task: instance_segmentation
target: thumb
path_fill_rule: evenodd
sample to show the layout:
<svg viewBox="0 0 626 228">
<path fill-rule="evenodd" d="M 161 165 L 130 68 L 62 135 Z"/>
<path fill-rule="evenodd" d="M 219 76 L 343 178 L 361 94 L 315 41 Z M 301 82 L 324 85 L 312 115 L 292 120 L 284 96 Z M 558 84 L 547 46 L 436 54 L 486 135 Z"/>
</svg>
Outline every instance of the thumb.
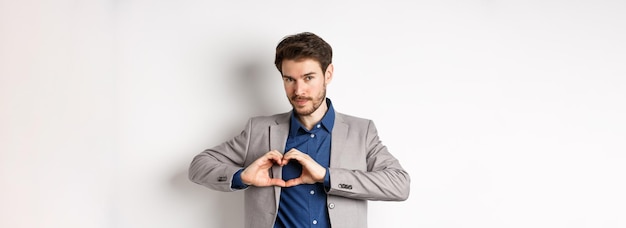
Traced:
<svg viewBox="0 0 626 228">
<path fill-rule="evenodd" d="M 285 181 L 281 179 L 275 178 L 271 178 L 270 180 L 270 184 L 274 186 L 285 187 L 286 185 Z"/>
<path fill-rule="evenodd" d="M 298 178 L 291 179 L 285 182 L 285 187 L 290 187 L 299 185 L 303 183 L 302 179 L 300 178 L 302 177 L 298 177 Z"/>
</svg>

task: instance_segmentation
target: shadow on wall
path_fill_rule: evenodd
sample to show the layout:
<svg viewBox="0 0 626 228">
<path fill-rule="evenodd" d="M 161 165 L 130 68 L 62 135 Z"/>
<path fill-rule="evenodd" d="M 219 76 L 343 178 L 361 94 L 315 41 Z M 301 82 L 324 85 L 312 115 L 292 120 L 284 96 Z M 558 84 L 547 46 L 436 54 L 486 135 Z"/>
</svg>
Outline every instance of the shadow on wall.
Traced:
<svg viewBox="0 0 626 228">
<path fill-rule="evenodd" d="M 232 96 L 227 99 L 232 102 L 231 106 L 219 108 L 224 112 L 239 112 L 232 114 L 233 119 L 244 119 L 252 116 L 269 114 L 277 102 L 286 102 L 282 100 L 278 101 L 271 97 L 272 91 L 267 91 L 267 85 L 274 83 L 282 83 L 276 78 L 276 72 L 271 72 L 271 77 L 269 69 L 274 65 L 268 65 L 266 58 L 258 58 L 250 59 L 250 53 L 249 52 L 236 54 L 229 59 L 228 64 L 234 63 L 232 67 L 225 70 L 231 75 L 218 75 L 209 77 L 222 77 L 211 81 L 223 82 L 230 92 L 223 96 Z M 200 206 L 199 216 L 203 227 L 244 227 L 244 196 L 243 191 L 227 192 L 219 192 L 191 182 L 188 178 L 188 166 L 193 157 L 189 157 L 188 161 L 179 173 L 174 174 L 170 181 L 174 191 L 181 194 L 185 200 L 194 205 L 205 204 Z M 211 127 L 221 133 L 225 139 L 240 132 L 244 122 L 231 126 Z"/>
<path fill-rule="evenodd" d="M 241 90 L 242 94 L 241 99 L 247 101 L 240 104 L 246 104 L 246 107 L 250 116 L 270 114 L 272 110 L 272 106 L 271 103 L 279 101 L 271 101 L 271 99 L 268 95 L 274 91 L 268 91 L 267 85 L 267 81 L 272 79 L 264 74 L 263 67 L 258 63 L 251 63 L 243 66 L 239 69 L 240 77 L 237 77 L 238 81 L 235 83 L 242 86 Z M 280 83 L 280 81 L 275 80 L 275 83 Z"/>
</svg>

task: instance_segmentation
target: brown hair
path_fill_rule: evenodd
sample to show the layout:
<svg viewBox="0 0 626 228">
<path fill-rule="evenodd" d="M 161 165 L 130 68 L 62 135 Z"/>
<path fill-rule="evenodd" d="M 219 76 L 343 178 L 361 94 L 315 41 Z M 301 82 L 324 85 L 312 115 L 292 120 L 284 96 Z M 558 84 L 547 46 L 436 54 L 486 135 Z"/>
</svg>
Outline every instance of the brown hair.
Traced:
<svg viewBox="0 0 626 228">
<path fill-rule="evenodd" d="M 322 73 L 325 73 L 326 69 L 332 62 L 332 47 L 320 37 L 310 32 L 304 32 L 287 36 L 280 41 L 276 48 L 275 64 L 279 72 L 282 72 L 282 60 L 298 60 L 308 58 L 316 60 L 320 65 L 322 69 Z"/>
</svg>

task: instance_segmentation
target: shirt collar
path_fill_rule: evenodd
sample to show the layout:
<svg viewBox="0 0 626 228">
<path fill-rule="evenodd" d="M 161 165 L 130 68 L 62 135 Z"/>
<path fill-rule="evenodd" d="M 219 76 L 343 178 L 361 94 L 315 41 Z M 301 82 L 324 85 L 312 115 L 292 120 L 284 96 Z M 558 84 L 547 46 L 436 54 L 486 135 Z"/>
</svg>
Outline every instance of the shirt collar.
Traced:
<svg viewBox="0 0 626 228">
<path fill-rule="evenodd" d="M 329 132 L 331 132 L 333 128 L 335 119 L 335 113 L 331 100 L 328 98 L 326 98 L 326 102 L 328 109 L 327 111 L 321 120 L 321 121 L 316 124 L 316 125 L 320 124 L 322 128 L 326 129 Z M 296 134 L 300 128 L 301 129 L 305 132 L 308 132 L 307 131 L 298 120 L 294 111 L 292 110 L 291 116 L 290 135 L 296 135 Z"/>
</svg>

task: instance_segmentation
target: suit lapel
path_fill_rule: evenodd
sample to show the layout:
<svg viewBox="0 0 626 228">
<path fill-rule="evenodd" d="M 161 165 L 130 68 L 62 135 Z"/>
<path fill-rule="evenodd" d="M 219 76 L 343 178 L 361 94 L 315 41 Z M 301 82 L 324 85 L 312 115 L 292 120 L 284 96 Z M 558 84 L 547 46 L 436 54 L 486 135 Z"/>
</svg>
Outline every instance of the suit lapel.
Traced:
<svg viewBox="0 0 626 228">
<path fill-rule="evenodd" d="M 331 142 L 330 163 L 330 167 L 340 167 L 340 160 L 341 162 L 340 155 L 341 157 L 340 151 L 342 151 L 346 141 L 348 132 L 348 125 L 343 122 L 342 116 L 338 113 L 336 113 L 334 126 L 331 135 Z"/>
<path fill-rule="evenodd" d="M 289 119 L 292 113 L 290 112 L 283 114 L 276 117 L 275 124 L 270 125 L 269 130 L 269 146 L 270 146 L 269 150 L 278 150 L 279 152 L 284 154 L 285 147 L 287 138 L 289 133 Z M 278 166 L 273 166 L 271 171 L 273 178 L 282 178 L 282 167 Z M 275 194 L 276 208 L 278 208 L 281 191 L 281 187 L 275 186 Z"/>
</svg>

